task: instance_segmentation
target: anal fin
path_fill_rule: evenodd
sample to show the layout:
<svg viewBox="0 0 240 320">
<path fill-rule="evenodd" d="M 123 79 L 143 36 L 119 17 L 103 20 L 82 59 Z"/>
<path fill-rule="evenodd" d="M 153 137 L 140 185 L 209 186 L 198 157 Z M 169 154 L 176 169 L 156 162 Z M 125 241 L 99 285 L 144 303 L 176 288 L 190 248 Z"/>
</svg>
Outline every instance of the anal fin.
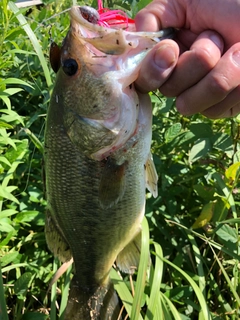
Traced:
<svg viewBox="0 0 240 320">
<path fill-rule="evenodd" d="M 140 258 L 141 246 L 141 232 L 139 232 L 135 237 L 118 255 L 116 261 L 117 267 L 123 272 L 129 274 L 133 274 L 136 270 L 138 267 Z"/>
</svg>

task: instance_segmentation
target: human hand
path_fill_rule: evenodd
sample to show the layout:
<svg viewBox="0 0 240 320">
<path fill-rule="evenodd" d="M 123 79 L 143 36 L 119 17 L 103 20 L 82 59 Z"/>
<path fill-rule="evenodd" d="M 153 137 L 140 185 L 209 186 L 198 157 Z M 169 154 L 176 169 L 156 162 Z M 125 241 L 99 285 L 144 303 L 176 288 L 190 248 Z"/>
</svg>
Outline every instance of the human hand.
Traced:
<svg viewBox="0 0 240 320">
<path fill-rule="evenodd" d="M 240 3 L 236 0 L 191 0 L 155 0 L 137 14 L 135 19 L 137 30 L 154 31 L 169 27 L 177 28 L 176 42 L 169 40 L 164 40 L 157 44 L 145 59 L 136 83 L 141 92 L 146 92 L 159 88 L 162 93 L 167 96 L 176 96 L 176 106 L 179 112 L 185 115 L 190 115 L 200 112 L 206 116 L 213 118 L 228 117 L 236 115 L 240 112 L 240 21 Z"/>
</svg>

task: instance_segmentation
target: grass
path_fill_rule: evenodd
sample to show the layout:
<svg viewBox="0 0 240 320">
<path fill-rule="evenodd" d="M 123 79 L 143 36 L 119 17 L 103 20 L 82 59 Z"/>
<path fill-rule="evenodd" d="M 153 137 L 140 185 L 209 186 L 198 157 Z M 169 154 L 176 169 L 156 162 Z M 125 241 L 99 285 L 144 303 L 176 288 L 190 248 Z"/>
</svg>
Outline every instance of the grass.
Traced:
<svg viewBox="0 0 240 320">
<path fill-rule="evenodd" d="M 238 320 L 240 316 L 239 258 L 240 254 L 239 234 L 240 206 L 239 188 L 240 160 L 240 117 L 212 121 L 199 115 L 186 118 L 177 113 L 174 106 L 174 99 L 167 99 L 159 93 L 151 95 L 153 110 L 153 137 L 152 150 L 159 177 L 159 196 L 155 200 L 147 193 L 146 218 L 143 223 L 142 248 L 139 269 L 131 278 L 112 269 L 111 278 L 124 306 L 123 314 L 128 315 L 131 320 L 170 319 L 188 320 L 193 319 Z M 0 103 L 0 256 L 1 260 L 0 293 L 1 319 L 28 320 L 63 319 L 71 276 L 71 267 L 48 292 L 48 284 L 61 263 L 53 258 L 46 245 L 44 233 L 44 214 L 46 203 L 43 192 L 41 166 L 43 147 L 43 133 L 45 118 L 54 76 L 49 66 L 48 53 L 50 37 L 60 44 L 69 26 L 68 13 L 61 13 L 72 3 L 46 1 L 46 6 L 31 11 L 19 11 L 13 3 L 3 0 L 0 4 L 0 26 L 3 31 L 0 35 Z M 135 14 L 146 3 L 142 1 L 137 2 L 118 2 L 119 7 Z M 149 255 L 152 261 L 149 265 Z"/>
</svg>

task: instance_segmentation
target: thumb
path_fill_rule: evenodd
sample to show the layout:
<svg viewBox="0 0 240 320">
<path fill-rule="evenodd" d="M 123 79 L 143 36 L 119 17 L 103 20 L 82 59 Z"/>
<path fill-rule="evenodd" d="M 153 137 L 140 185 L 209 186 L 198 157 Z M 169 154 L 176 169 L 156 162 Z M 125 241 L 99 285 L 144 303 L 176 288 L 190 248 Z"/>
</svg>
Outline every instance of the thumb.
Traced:
<svg viewBox="0 0 240 320">
<path fill-rule="evenodd" d="M 144 93 L 155 90 L 161 86 L 168 78 L 171 74 L 177 62 L 179 53 L 179 48 L 177 43 L 171 40 L 167 39 L 168 40 L 163 40 L 154 47 L 146 57 L 143 62 L 140 70 L 138 78 L 135 83 L 138 90 Z"/>
</svg>

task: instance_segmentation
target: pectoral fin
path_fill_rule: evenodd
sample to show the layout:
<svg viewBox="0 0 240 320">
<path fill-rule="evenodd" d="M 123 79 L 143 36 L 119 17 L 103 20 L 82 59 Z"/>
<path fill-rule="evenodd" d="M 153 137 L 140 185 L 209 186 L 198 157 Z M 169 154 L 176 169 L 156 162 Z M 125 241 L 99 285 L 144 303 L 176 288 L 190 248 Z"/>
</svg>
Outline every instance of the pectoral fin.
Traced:
<svg viewBox="0 0 240 320">
<path fill-rule="evenodd" d="M 119 200 L 123 197 L 125 189 L 125 174 L 127 163 L 127 161 L 120 165 L 116 164 L 115 160 L 109 157 L 104 165 L 104 169 L 103 170 L 99 188 L 99 199 L 101 207 L 106 209 L 118 203 Z"/>
<path fill-rule="evenodd" d="M 147 189 L 151 192 L 154 198 L 156 198 L 158 195 L 158 186 L 157 188 L 158 177 L 151 153 L 150 152 L 147 161 L 145 165 L 146 185 Z"/>
<path fill-rule="evenodd" d="M 138 268 L 140 258 L 141 246 L 141 232 L 139 232 L 135 238 L 118 254 L 116 261 L 116 263 L 118 267 L 122 272 L 130 274 L 134 273 L 137 268 Z"/>
</svg>

